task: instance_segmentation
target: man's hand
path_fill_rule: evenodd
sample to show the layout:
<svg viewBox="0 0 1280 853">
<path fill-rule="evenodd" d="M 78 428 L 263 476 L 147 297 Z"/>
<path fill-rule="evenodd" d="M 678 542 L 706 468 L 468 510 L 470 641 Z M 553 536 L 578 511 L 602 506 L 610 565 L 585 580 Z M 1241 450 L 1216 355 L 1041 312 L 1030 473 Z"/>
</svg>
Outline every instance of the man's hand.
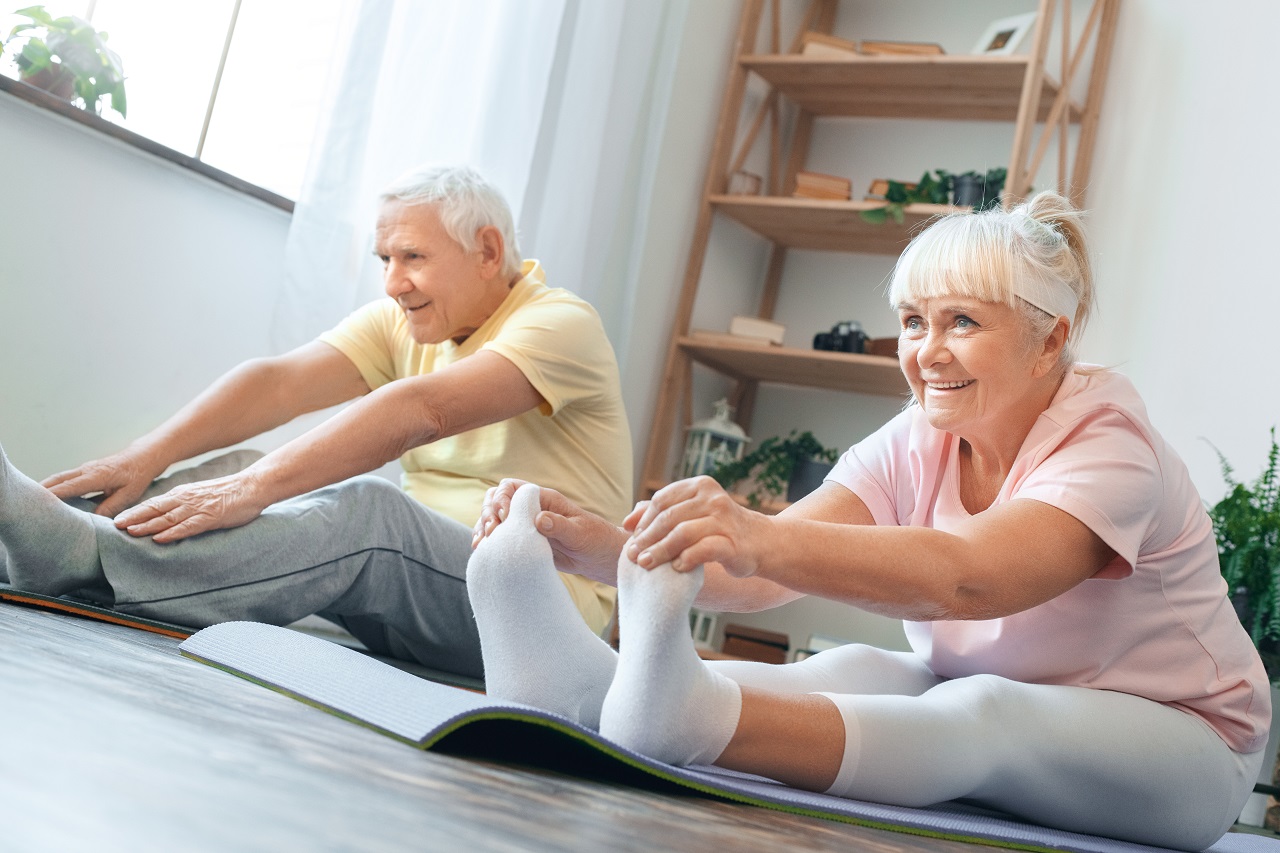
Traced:
<svg viewBox="0 0 1280 853">
<path fill-rule="evenodd" d="M 60 499 L 80 497 L 97 493 L 103 493 L 103 499 L 95 511 L 98 515 L 113 516 L 133 504 L 167 466 L 146 453 L 126 450 L 104 458 L 88 462 L 74 469 L 52 475 L 40 483 Z"/>
<path fill-rule="evenodd" d="M 115 526 L 134 536 L 151 536 L 156 543 L 171 543 L 203 532 L 240 526 L 258 517 L 268 504 L 259 497 L 252 477 L 243 472 L 229 476 L 185 485 L 142 503 L 115 517 Z"/>
<path fill-rule="evenodd" d="M 606 520 L 583 509 L 553 489 L 540 487 L 540 511 L 535 519 L 535 527 L 549 542 L 552 548 L 556 567 L 559 571 L 580 575 L 616 586 L 617 561 L 626 538 L 626 533 Z M 474 530 L 473 549 L 507 517 L 513 495 L 525 481 L 505 478 L 499 485 L 488 490 L 483 508 Z"/>
</svg>

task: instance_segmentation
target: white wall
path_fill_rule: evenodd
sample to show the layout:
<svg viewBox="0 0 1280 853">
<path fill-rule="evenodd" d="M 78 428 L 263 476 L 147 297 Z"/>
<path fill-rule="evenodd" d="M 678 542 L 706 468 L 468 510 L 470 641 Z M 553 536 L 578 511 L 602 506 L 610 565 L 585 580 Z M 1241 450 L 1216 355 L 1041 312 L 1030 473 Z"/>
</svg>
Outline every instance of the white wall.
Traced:
<svg viewBox="0 0 1280 853">
<path fill-rule="evenodd" d="M 1199 436 L 1211 439 L 1248 479 L 1263 463 L 1267 429 L 1280 420 L 1280 402 L 1271 373 L 1280 297 L 1271 260 L 1270 159 L 1274 131 L 1270 37 L 1280 24 L 1280 8 L 1262 0 L 1242 0 L 1225 10 L 1189 0 L 1124 0 L 1089 200 L 1102 308 L 1086 339 L 1085 357 L 1119 366 L 1136 380 L 1160 429 L 1186 460 L 1202 493 L 1212 501 L 1223 493 L 1215 455 Z M 21 468 L 38 477 L 116 448 L 163 418 L 228 366 L 270 349 L 267 327 L 282 274 L 287 215 L 0 94 L 0 441 Z M 724 0 L 690 2 L 672 106 L 663 126 L 662 170 L 640 266 L 653 298 L 636 308 L 633 332 L 620 353 L 638 455 L 643 450 L 737 22 L 737 4 Z M 912 177 L 927 168 L 978 168 L 1008 160 L 1009 126 L 860 121 L 849 144 L 840 128 L 815 140 L 814 164 L 866 180 L 882 174 Z M 889 333 L 892 321 L 878 291 L 891 263 L 885 258 L 795 252 L 789 261 L 780 314 L 798 344 L 823 325 L 855 315 L 875 333 Z M 1032 0 L 992 0 L 961 4 L 922 0 L 846 0 L 836 30 L 847 37 L 936 39 L 951 52 L 965 52 L 993 18 L 1034 7 Z M 753 433 L 760 437 L 808 427 L 829 444 L 851 444 L 893 413 L 894 403 L 874 398 L 777 389 L 762 396 Z M 695 323 L 723 322 L 724 311 L 753 309 L 766 258 L 759 241 L 730 221 L 716 224 L 705 273 L 709 296 L 695 311 Z M 784 627 L 799 643 L 811 632 L 900 644 L 897 626 L 823 602 L 799 602 L 774 613 L 732 619 Z M 697 400 L 705 414 L 721 385 L 700 374 Z M 883 142 L 906 129 L 913 141 L 886 152 Z"/>
<path fill-rule="evenodd" d="M 283 249 L 289 214 L 0 92 L 0 357 L 0 442 L 18 467 L 38 478 L 116 450 L 168 416 L 229 367 L 250 356 L 269 353 L 268 325 L 283 272 Z M 258 446 L 271 447 L 280 440 L 273 436 Z"/>
</svg>

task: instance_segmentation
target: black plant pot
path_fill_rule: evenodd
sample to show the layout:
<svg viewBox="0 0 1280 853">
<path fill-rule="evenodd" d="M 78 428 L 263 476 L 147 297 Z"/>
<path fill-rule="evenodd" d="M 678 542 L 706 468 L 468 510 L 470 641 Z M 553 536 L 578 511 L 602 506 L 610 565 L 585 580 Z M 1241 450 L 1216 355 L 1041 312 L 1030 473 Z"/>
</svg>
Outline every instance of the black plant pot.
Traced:
<svg viewBox="0 0 1280 853">
<path fill-rule="evenodd" d="M 789 481 L 786 498 L 788 502 L 794 503 L 818 488 L 822 484 L 823 480 L 832 467 L 829 463 L 819 460 L 804 460 L 796 463 Z"/>
<path fill-rule="evenodd" d="M 983 203 L 985 180 L 979 176 L 958 175 L 953 177 L 953 204 L 957 206 L 967 206 L 977 208 Z"/>
</svg>

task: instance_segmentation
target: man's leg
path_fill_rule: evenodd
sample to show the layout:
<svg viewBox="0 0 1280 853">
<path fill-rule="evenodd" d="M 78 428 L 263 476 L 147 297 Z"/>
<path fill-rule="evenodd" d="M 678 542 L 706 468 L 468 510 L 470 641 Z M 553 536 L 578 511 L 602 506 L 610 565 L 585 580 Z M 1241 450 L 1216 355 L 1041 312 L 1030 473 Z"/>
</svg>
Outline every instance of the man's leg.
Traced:
<svg viewBox="0 0 1280 853">
<path fill-rule="evenodd" d="M 76 592 L 130 613 L 198 627 L 232 619 L 288 624 L 314 612 L 336 621 L 376 652 L 412 660 L 433 668 L 471 676 L 482 675 L 479 641 L 465 587 L 465 570 L 470 551 L 471 529 L 426 509 L 383 478 L 363 476 L 274 505 L 249 524 L 164 545 L 117 530 L 109 520 L 70 508 L 0 458 L 0 539 L 9 551 L 11 582 L 18 588 L 54 595 Z"/>
</svg>

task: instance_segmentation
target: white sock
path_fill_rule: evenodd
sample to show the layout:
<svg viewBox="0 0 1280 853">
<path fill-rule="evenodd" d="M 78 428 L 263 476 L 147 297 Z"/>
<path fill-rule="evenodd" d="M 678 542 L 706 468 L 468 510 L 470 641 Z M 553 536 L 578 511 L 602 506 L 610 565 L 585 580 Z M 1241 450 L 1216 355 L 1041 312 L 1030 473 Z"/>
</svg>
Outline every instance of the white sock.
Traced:
<svg viewBox="0 0 1280 853">
<path fill-rule="evenodd" d="M 7 553 L 7 570 L 9 581 L 15 588 L 55 596 L 103 582 L 95 530 L 98 525 L 111 526 L 111 521 L 69 507 L 38 483 L 25 476 L 13 466 L 0 447 L 0 539 Z"/>
<path fill-rule="evenodd" d="M 473 552 L 467 567 L 468 592 L 479 630 L 488 695 L 556 712 L 592 729 L 599 727 L 600 710 L 616 666 L 617 654 L 587 626 L 556 571 L 549 542 L 535 529 L 534 520 L 540 509 L 538 486 L 526 484 L 515 493 L 507 519 Z"/>
<path fill-rule="evenodd" d="M 719 757 L 735 733 L 741 710 L 741 689 L 732 679 L 706 668 L 696 653 L 687 617 L 703 581 L 703 568 L 681 574 L 666 564 L 649 571 L 641 568 L 623 556 L 618 563 L 620 656 L 613 683 L 608 692 L 601 715 L 600 734 L 639 753 L 674 765 L 711 764 Z"/>
</svg>

